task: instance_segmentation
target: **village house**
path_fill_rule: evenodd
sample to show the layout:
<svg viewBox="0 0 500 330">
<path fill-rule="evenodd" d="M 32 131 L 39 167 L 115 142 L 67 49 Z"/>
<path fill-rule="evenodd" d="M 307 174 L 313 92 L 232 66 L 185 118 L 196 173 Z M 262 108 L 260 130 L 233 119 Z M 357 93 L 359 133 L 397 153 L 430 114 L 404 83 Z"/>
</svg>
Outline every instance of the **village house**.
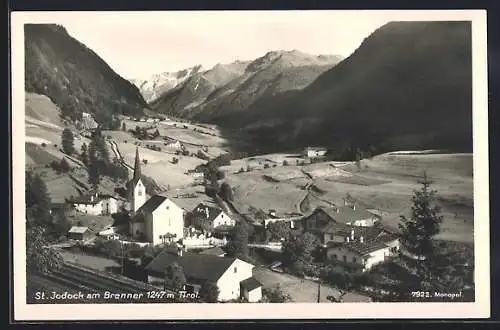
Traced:
<svg viewBox="0 0 500 330">
<path fill-rule="evenodd" d="M 180 265 L 186 278 L 186 282 L 185 290 L 191 293 L 197 293 L 201 287 L 205 282 L 212 282 L 218 287 L 219 291 L 218 301 L 227 301 L 244 297 L 250 302 L 256 302 L 262 299 L 261 288 L 261 284 L 252 277 L 253 265 L 237 258 L 229 257 L 223 257 L 212 255 L 186 252 L 182 247 L 177 249 L 167 249 L 162 252 L 147 265 L 145 269 L 149 283 L 163 289 L 165 284 L 168 285 L 165 281 L 165 274 L 168 266 L 175 262 Z"/>
<path fill-rule="evenodd" d="M 342 206 L 327 208 L 318 207 L 308 216 L 302 220 L 302 226 L 305 231 L 315 234 L 320 240 L 324 244 L 330 240 L 334 240 L 331 237 L 339 227 L 342 228 L 345 226 L 369 227 L 380 221 L 380 217 L 377 215 L 355 205 L 345 205 Z"/>
<path fill-rule="evenodd" d="M 93 192 L 89 194 L 72 198 L 68 200 L 68 204 L 77 211 L 83 213 L 91 215 L 107 215 L 116 213 L 118 210 L 118 199 L 110 195 L 101 195 L 97 192 Z"/>
<path fill-rule="evenodd" d="M 325 156 L 327 152 L 327 148 L 323 147 L 308 147 L 304 149 L 303 156 L 309 158 L 320 158 Z"/>
<path fill-rule="evenodd" d="M 326 254 L 327 262 L 332 262 L 338 264 L 358 267 L 363 271 L 368 270 L 375 265 L 385 261 L 396 254 L 399 249 L 399 239 L 397 234 L 390 230 L 379 226 L 367 228 L 365 227 L 356 227 L 352 226 L 349 231 L 339 230 L 335 235 L 340 236 L 345 235 L 342 240 L 332 240 L 327 243 Z"/>
<path fill-rule="evenodd" d="M 184 150 L 185 148 L 183 144 L 177 140 L 169 142 L 168 141 L 165 147 L 170 150 Z"/>
<path fill-rule="evenodd" d="M 210 205 L 207 203 L 199 203 L 191 212 L 192 214 L 191 221 L 188 225 L 195 227 L 195 229 L 201 230 L 207 232 L 211 232 L 215 230 L 227 229 L 235 226 L 235 220 L 230 218 L 221 208 L 215 205 Z"/>
</svg>

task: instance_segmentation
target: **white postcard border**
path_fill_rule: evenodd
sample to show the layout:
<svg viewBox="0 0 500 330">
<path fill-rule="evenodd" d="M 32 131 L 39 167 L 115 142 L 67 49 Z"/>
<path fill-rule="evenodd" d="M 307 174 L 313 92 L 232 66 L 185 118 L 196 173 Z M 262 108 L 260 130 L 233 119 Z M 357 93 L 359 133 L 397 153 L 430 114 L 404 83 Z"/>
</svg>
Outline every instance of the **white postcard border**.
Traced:
<svg viewBox="0 0 500 330">
<path fill-rule="evenodd" d="M 15 12 L 11 13 L 12 133 L 13 200 L 13 271 L 14 319 L 18 321 L 27 320 L 156 320 L 237 319 L 333 319 L 337 318 L 346 319 L 357 318 L 361 319 L 384 318 L 402 319 L 407 318 L 486 318 L 490 316 L 489 215 L 488 111 L 487 80 L 487 65 L 486 10 L 421 10 L 383 11 L 377 10 L 377 15 L 393 15 L 397 13 L 399 20 L 468 20 L 472 21 L 473 74 L 474 198 L 475 281 L 476 289 L 476 298 L 474 303 L 346 303 L 339 304 L 323 303 L 298 303 L 269 305 L 265 304 L 97 304 L 34 305 L 26 304 L 25 225 L 24 179 L 25 155 L 24 138 L 25 134 L 24 117 L 24 38 L 23 23 L 50 23 L 59 15 L 72 15 L 86 17 L 93 14 L 89 12 Z M 287 15 L 287 12 L 274 11 L 260 12 L 238 11 L 240 12 L 204 12 L 192 13 L 202 16 L 207 14 L 228 15 Z M 134 15 L 159 15 L 161 12 L 133 12 Z M 108 12 L 99 12 L 98 15 L 118 15 L 132 13 Z M 317 11 L 317 15 L 324 15 L 326 11 Z"/>
</svg>

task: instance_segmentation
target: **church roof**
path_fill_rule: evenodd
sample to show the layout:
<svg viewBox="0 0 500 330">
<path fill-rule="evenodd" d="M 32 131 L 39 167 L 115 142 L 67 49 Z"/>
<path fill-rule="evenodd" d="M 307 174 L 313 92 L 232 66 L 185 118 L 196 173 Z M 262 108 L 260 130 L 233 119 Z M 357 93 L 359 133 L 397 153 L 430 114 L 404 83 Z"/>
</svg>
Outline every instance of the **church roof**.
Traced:
<svg viewBox="0 0 500 330">
<path fill-rule="evenodd" d="M 167 198 L 167 197 L 159 195 L 154 195 L 143 204 L 137 211 L 137 213 L 151 213 L 159 207 Z"/>
</svg>

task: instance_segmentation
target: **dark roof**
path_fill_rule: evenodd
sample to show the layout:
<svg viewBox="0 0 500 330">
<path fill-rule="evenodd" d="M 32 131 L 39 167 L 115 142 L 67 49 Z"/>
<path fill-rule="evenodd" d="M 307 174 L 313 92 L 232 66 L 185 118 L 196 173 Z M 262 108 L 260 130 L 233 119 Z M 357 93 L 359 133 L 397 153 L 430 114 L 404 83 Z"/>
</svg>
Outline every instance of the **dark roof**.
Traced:
<svg viewBox="0 0 500 330">
<path fill-rule="evenodd" d="M 338 234 L 343 235 L 347 237 L 351 237 L 351 229 L 354 229 L 355 240 L 348 242 L 329 242 L 326 244 L 330 247 L 344 247 L 361 255 L 366 255 L 377 250 L 387 247 L 387 243 L 398 239 L 398 235 L 387 231 L 383 228 L 377 227 L 357 227 L 353 226 L 349 231 L 343 232 L 338 232 Z M 361 235 L 363 238 L 363 244 L 359 240 Z"/>
<path fill-rule="evenodd" d="M 100 196 L 96 197 L 94 195 L 93 201 L 92 198 L 93 195 L 85 195 L 81 196 L 75 197 L 69 200 L 70 203 L 77 204 L 90 204 L 88 205 L 94 204 L 98 204 L 102 199 Z"/>
<path fill-rule="evenodd" d="M 248 291 L 251 291 L 259 287 L 262 287 L 262 284 L 253 277 L 251 277 L 249 278 L 244 280 L 240 283 L 242 287 Z"/>
<path fill-rule="evenodd" d="M 369 219 L 376 217 L 373 213 L 368 212 L 367 210 L 360 207 L 355 207 L 355 209 L 351 206 L 338 206 L 340 207 L 324 208 L 318 208 L 322 211 L 328 215 L 332 219 L 338 222 L 343 223 L 351 223 L 358 220 Z"/>
<path fill-rule="evenodd" d="M 157 209 L 167 198 L 167 197 L 159 195 L 154 195 L 146 201 L 137 211 L 137 213 L 150 213 Z"/>
<path fill-rule="evenodd" d="M 221 257 L 213 255 L 196 253 L 184 252 L 182 256 L 177 255 L 177 250 L 166 249 L 150 262 L 144 269 L 148 272 L 163 275 L 170 264 L 177 262 L 182 268 L 186 277 L 188 280 L 203 281 L 212 281 L 216 282 L 234 262 L 237 258 L 227 257 Z"/>
<path fill-rule="evenodd" d="M 201 203 L 197 205 L 193 211 L 193 213 L 202 214 L 203 216 L 203 220 L 206 221 L 212 221 L 223 212 L 220 208 L 204 204 L 205 203 Z M 206 215 L 206 209 L 208 209 L 208 216 L 204 216 Z"/>
<path fill-rule="evenodd" d="M 218 247 L 214 247 L 212 248 L 211 248 L 201 251 L 200 254 L 208 255 L 212 255 L 219 256 L 223 255 L 226 253 L 222 248 Z"/>
</svg>

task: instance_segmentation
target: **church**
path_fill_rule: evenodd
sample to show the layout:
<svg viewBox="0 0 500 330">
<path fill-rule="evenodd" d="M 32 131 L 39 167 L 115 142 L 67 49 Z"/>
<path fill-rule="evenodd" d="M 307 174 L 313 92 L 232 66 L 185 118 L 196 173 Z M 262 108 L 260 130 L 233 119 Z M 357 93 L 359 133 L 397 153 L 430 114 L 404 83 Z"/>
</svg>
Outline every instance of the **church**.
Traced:
<svg viewBox="0 0 500 330">
<path fill-rule="evenodd" d="M 185 211 L 174 203 L 166 196 L 155 195 L 147 199 L 145 186 L 141 178 L 141 169 L 138 148 L 136 148 L 136 154 L 133 179 L 129 181 L 127 185 L 131 219 L 129 225 L 129 232 L 131 236 L 139 240 L 151 243 L 155 245 L 179 240 L 183 238 Z"/>
</svg>

